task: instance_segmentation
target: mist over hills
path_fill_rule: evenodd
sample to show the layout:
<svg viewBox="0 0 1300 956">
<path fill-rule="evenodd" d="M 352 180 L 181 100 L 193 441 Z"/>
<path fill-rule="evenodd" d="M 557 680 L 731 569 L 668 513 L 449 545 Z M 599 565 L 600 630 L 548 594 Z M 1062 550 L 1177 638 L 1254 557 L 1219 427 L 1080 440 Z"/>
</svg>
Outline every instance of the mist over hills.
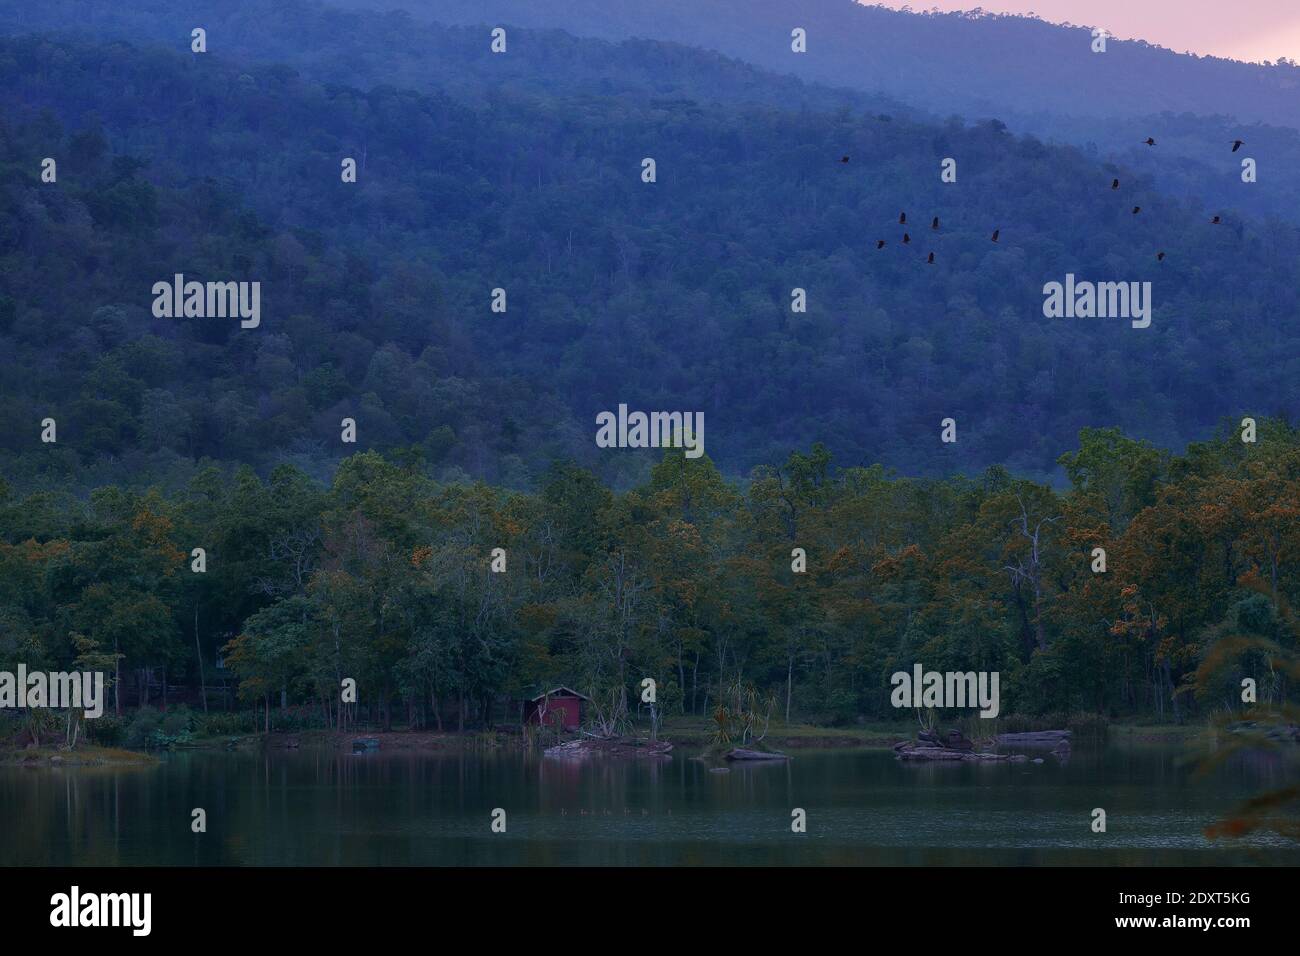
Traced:
<svg viewBox="0 0 1300 956">
<path fill-rule="evenodd" d="M 288 0 L 272 5 L 259 0 L 138 0 L 128 5 L 106 5 L 88 0 L 54 0 L 34 12 L 11 2 L 0 3 L 0 33 L 20 35 L 44 32 L 92 41 L 119 39 L 151 43 L 180 52 L 188 51 L 190 30 L 200 25 L 210 33 L 212 54 L 241 63 L 286 64 L 319 82 L 363 89 L 386 85 L 447 94 L 481 105 L 490 90 L 510 89 L 519 92 L 666 99 L 683 96 L 728 103 L 747 103 L 825 111 L 843 108 L 920 113 L 897 99 L 836 84 L 812 83 L 751 65 L 718 53 L 655 40 L 635 39 L 594 39 L 547 27 L 516 31 L 512 43 L 521 56 L 492 56 L 476 19 L 469 25 L 428 22 L 405 10 L 352 11 L 318 0 Z"/>
<path fill-rule="evenodd" d="M 1300 67 L 1288 64 L 1266 66 L 1178 53 L 1141 41 L 1109 40 L 1105 54 L 1091 53 L 1091 25 L 1060 25 L 1029 17 L 966 13 L 906 12 L 844 0 L 653 0 L 337 0 L 338 7 L 377 10 L 404 9 L 419 17 L 450 24 L 507 24 L 564 29 L 577 35 L 617 39 L 636 35 L 710 49 L 773 70 L 824 83 L 890 93 L 926 109 L 968 115 L 1053 113 L 1096 117 L 1145 116 L 1164 112 L 1235 115 L 1240 122 L 1300 126 Z M 796 26 L 808 30 L 808 54 L 796 55 L 790 49 L 790 31 Z"/>
<path fill-rule="evenodd" d="M 38 8 L 0 2 L 0 33 L 47 31 L 90 39 L 147 40 L 183 52 L 192 26 L 202 24 L 212 35 L 214 53 L 243 63 L 286 64 L 319 82 L 367 89 L 386 84 L 448 94 L 479 105 L 495 89 L 580 95 L 764 104 L 790 110 L 863 110 L 936 122 L 953 115 L 1003 120 L 1016 132 L 1080 146 L 1101 162 L 1115 162 L 1153 177 L 1167 195 L 1251 214 L 1300 222 L 1300 179 L 1286 173 L 1300 166 L 1296 70 L 1185 56 L 1140 43 L 1113 43 L 1103 55 L 1089 52 L 1090 34 L 1026 18 L 922 15 L 862 7 L 845 0 L 817 0 L 791 8 L 759 0 L 593 4 L 439 0 L 290 0 L 271 6 L 255 0 L 138 0 L 128 5 L 106 5 L 88 0 L 52 0 Z M 801 21 L 818 22 L 809 54 L 795 55 L 788 48 L 792 9 Z M 1241 137 L 1260 166 L 1258 181 L 1245 187 L 1237 157 L 1224 152 L 1225 145 Z M 483 33 L 497 21 L 511 24 L 514 56 L 491 56 Z M 1142 144 L 1149 135 L 1159 140 L 1157 151 Z"/>
<path fill-rule="evenodd" d="M 1091 26 L 1059 25 L 1028 17 L 898 11 L 847 0 L 654 0 L 337 0 L 350 9 L 409 10 L 414 17 L 452 24 L 507 24 L 561 28 L 577 35 L 615 40 L 630 37 L 652 38 L 720 52 L 778 73 L 891 97 L 934 115 L 1000 119 L 1022 133 L 1096 149 L 1099 159 L 1116 161 L 1159 177 L 1168 194 L 1300 221 L 1300 191 L 1288 171 L 1300 167 L 1300 68 L 1290 63 L 1262 65 L 1178 53 L 1141 41 L 1109 40 L 1105 54 L 1091 53 Z M 1223 145 L 1243 137 L 1267 172 L 1248 190 L 1241 189 L 1238 166 L 1221 162 Z M 792 54 L 789 39 L 794 25 L 809 31 L 808 54 Z M 1152 154 L 1141 142 L 1154 135 L 1162 149 Z"/>
</svg>

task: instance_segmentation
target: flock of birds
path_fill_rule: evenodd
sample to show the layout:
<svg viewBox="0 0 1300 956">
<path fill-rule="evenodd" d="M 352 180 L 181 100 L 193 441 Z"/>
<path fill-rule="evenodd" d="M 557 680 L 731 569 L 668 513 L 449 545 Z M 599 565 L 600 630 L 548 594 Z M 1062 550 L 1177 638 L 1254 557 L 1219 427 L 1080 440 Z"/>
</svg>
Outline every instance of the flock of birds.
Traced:
<svg viewBox="0 0 1300 956">
<path fill-rule="evenodd" d="M 937 233 L 940 229 L 940 217 L 934 216 L 931 223 L 931 230 Z M 1245 141 L 1236 138 L 1232 143 L 1232 152 L 1237 153 Z M 904 211 L 899 214 L 898 225 L 908 226 L 906 212 Z M 905 229 L 901 241 L 906 246 L 911 243 L 911 235 Z M 1000 228 L 995 228 L 991 235 L 991 242 L 999 242 Z M 1119 178 L 1112 178 L 1111 190 L 1119 190 L 1121 185 Z M 887 241 L 879 238 L 875 246 L 878 251 L 886 247 Z M 1149 147 L 1153 147 L 1157 144 L 1153 137 L 1149 137 L 1142 142 Z M 1214 215 L 1209 224 L 1217 225 L 1222 223 L 1221 215 Z M 1157 261 L 1163 262 L 1167 254 L 1162 250 L 1158 250 L 1156 256 Z M 935 253 L 930 251 L 926 260 L 927 264 L 935 264 Z M 1139 215 L 1142 207 L 1136 204 L 1132 209 L 1132 215 Z M 841 164 L 848 164 L 851 160 L 847 154 L 840 159 Z"/>
</svg>

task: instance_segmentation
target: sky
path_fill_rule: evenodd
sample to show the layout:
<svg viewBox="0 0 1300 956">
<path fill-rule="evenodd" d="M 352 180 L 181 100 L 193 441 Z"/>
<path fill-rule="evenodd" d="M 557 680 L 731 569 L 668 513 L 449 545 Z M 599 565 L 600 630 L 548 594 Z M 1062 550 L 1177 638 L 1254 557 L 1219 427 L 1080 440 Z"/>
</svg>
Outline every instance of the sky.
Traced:
<svg viewBox="0 0 1300 956">
<path fill-rule="evenodd" d="M 1138 38 L 1180 52 L 1191 52 L 1257 62 L 1285 57 L 1300 61 L 1300 0 L 918 0 L 909 4 L 895 0 L 862 0 L 894 8 L 909 6 L 916 12 L 937 8 L 944 11 L 968 10 L 978 7 L 990 12 L 1026 14 L 1032 12 L 1043 20 L 1104 27 L 1110 35 L 1123 39 Z"/>
</svg>

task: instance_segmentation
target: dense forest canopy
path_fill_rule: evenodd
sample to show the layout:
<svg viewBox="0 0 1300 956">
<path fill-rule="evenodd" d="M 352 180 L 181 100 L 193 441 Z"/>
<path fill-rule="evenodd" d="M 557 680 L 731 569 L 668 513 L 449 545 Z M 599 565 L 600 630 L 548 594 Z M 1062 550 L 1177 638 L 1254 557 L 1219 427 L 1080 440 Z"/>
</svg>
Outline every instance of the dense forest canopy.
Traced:
<svg viewBox="0 0 1300 956">
<path fill-rule="evenodd" d="M 161 668 L 196 682 L 200 652 L 210 660 L 222 645 L 244 701 L 308 706 L 335 723 L 340 680 L 351 676 L 372 719 L 428 726 L 485 720 L 493 702 L 561 683 L 600 693 L 627 691 L 652 676 L 669 713 L 700 714 L 737 678 L 777 697 L 786 716 L 829 722 L 891 716 L 889 675 L 918 661 L 931 669 L 999 671 L 1003 714 L 1138 714 L 1172 719 L 1240 708 L 1240 678 L 1255 678 L 1263 703 L 1280 703 L 1296 692 L 1263 649 L 1239 650 L 1246 639 L 1294 647 L 1300 578 L 1300 433 L 1279 422 L 1260 422 L 1257 443 L 1243 443 L 1233 428 L 1177 457 L 1111 430 L 1084 430 L 1078 448 L 1060 459 L 1072 482 L 1063 494 L 994 468 L 973 479 L 921 480 L 894 477 L 878 466 L 838 468 L 821 445 L 754 472 L 745 487 L 726 481 L 709 460 L 666 452 L 645 483 L 622 494 L 609 491 L 587 470 L 559 463 L 534 493 L 508 492 L 481 484 L 443 484 L 370 451 L 346 459 L 327 488 L 286 464 L 262 479 L 245 467 L 231 481 L 207 470 L 176 494 L 100 488 L 86 501 L 43 491 L 20 497 L 0 484 L 0 659 L 56 669 L 97 654 L 120 654 L 125 687 Z M 1218 657 L 1213 679 L 1190 680 L 1204 661 Z M 794 573 L 793 549 L 806 551 L 807 571 Z M 193 571 L 196 546 L 205 550 L 204 573 Z M 1106 549 L 1106 571 L 1095 572 L 1096 548 Z M 504 549 L 504 566 L 492 571 L 492 551 Z"/>
<path fill-rule="evenodd" d="M 620 487 L 645 477 L 644 458 L 596 453 L 594 415 L 617 406 L 705 412 L 710 457 L 733 476 L 816 437 L 843 460 L 933 475 L 1003 464 L 1025 475 L 1047 475 L 1080 427 L 1111 424 L 1166 447 L 1180 448 L 1225 415 L 1295 415 L 1297 229 L 1232 215 L 1211 226 L 1207 209 L 1165 197 L 1155 181 L 987 123 L 930 123 L 879 114 L 487 90 L 488 106 L 383 85 L 368 91 L 312 82 L 281 66 L 255 67 L 133 44 L 21 38 L 0 41 L 3 232 L 0 236 L 0 369 L 6 420 L 30 425 L 0 434 L 11 480 L 94 484 L 167 475 L 184 482 L 201 459 L 269 466 L 291 460 L 321 479 L 350 448 L 337 441 L 341 417 L 357 418 L 359 447 L 407 451 L 440 473 L 531 488 L 555 457 L 575 457 Z M 178 272 L 200 280 L 260 280 L 266 316 L 257 330 L 212 320 L 156 319 L 149 313 L 151 285 Z M 1151 281 L 1152 327 L 1134 331 L 1125 320 L 1045 320 L 1042 286 L 1070 274 L 1096 281 Z M 64 442 L 39 445 L 40 420 L 64 416 Z M 357 184 L 340 182 L 339 162 L 353 155 L 363 167 Z M 41 159 L 61 157 L 59 183 L 41 183 Z M 940 162 L 958 157 L 959 184 L 940 183 Z M 958 420 L 958 443 L 937 441 L 941 419 Z M 658 183 L 640 181 L 643 157 L 657 159 Z M 492 289 L 508 291 L 508 313 L 490 312 Z M 807 289 L 807 313 L 791 311 L 792 289 Z M 899 210 L 910 210 L 915 227 L 898 227 Z"/>
</svg>

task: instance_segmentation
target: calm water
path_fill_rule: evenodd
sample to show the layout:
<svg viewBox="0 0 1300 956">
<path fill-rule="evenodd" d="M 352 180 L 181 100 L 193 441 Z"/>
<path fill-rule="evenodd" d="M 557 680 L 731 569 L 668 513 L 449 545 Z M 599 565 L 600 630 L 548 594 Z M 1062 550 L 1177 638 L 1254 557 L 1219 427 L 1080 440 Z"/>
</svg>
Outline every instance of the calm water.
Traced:
<svg viewBox="0 0 1300 956">
<path fill-rule="evenodd" d="M 1076 750 L 1066 765 L 975 765 L 901 764 L 885 751 L 801 751 L 789 764 L 739 765 L 722 775 L 680 754 L 666 762 L 549 759 L 529 754 L 462 751 L 353 755 L 324 750 L 255 753 L 193 752 L 168 755 L 163 765 L 144 769 L 0 769 L 0 865 L 131 865 L 798 864 L 1170 864 L 1300 863 L 1300 848 L 1263 840 L 1229 850 L 1204 839 L 1203 828 L 1245 796 L 1296 778 L 1296 768 L 1265 760 L 1234 764 L 1207 780 L 1192 781 L 1178 749 L 1114 746 Z M 1093 835 L 1088 824 L 1094 806 L 1108 811 L 1108 833 Z M 507 810 L 507 833 L 490 832 L 490 815 L 496 806 Z M 790 833 L 791 809 L 807 810 L 808 833 Z M 193 807 L 207 810 L 208 833 L 190 832 Z"/>
</svg>

